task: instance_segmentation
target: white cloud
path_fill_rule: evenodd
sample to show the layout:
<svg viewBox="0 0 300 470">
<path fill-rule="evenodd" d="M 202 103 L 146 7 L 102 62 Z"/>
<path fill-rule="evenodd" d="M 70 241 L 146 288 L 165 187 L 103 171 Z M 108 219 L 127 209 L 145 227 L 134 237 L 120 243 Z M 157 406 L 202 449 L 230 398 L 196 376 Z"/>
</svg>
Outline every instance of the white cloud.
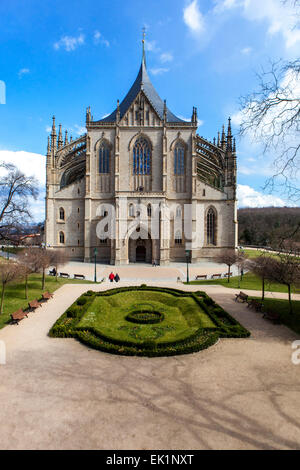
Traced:
<svg viewBox="0 0 300 470">
<path fill-rule="evenodd" d="M 160 56 L 160 61 L 163 63 L 169 62 L 173 61 L 173 55 L 170 53 L 162 53 Z"/>
<path fill-rule="evenodd" d="M 101 33 L 97 30 L 94 32 L 93 41 L 94 39 L 94 44 L 97 45 L 100 43 L 104 44 L 107 47 L 111 46 L 110 45 L 109 41 L 103 38 Z"/>
<path fill-rule="evenodd" d="M 52 129 L 51 126 L 46 126 L 45 129 L 46 132 L 49 133 L 53 130 Z"/>
<path fill-rule="evenodd" d="M 252 48 L 250 47 L 246 47 L 242 49 L 241 48 L 241 53 L 244 55 L 248 55 L 252 52 Z"/>
<path fill-rule="evenodd" d="M 167 72 L 170 70 L 167 68 L 154 68 L 150 69 L 150 72 L 154 75 L 159 75 Z"/>
<path fill-rule="evenodd" d="M 45 185 L 45 172 L 46 156 L 38 154 L 24 151 L 18 151 L 0 150 L 0 161 L 3 161 L 7 163 L 12 163 L 18 167 L 25 175 L 30 176 L 35 176 L 41 184 L 41 185 Z"/>
<path fill-rule="evenodd" d="M 76 124 L 75 125 L 75 131 L 77 135 L 81 135 L 86 133 L 87 131 L 85 126 L 80 126 Z"/>
<path fill-rule="evenodd" d="M 45 193 L 46 169 L 46 158 L 44 155 L 23 151 L 16 151 L 0 150 L 0 161 L 3 161 L 7 163 L 12 163 L 18 167 L 26 176 L 33 176 L 39 181 L 39 195 L 37 200 L 31 200 L 30 205 L 30 210 L 36 222 L 43 221 L 45 216 L 45 199 L 44 201 Z"/>
<path fill-rule="evenodd" d="M 64 48 L 65 50 L 69 52 L 74 50 L 79 46 L 84 44 L 85 42 L 85 37 L 82 33 L 77 37 L 67 36 L 63 36 L 59 41 L 54 44 L 54 49 L 59 50 L 60 48 Z"/>
<path fill-rule="evenodd" d="M 21 68 L 23 69 L 20 69 L 18 73 L 18 77 L 21 78 L 25 75 L 26 75 L 30 73 L 30 69 L 26 68 Z"/>
<path fill-rule="evenodd" d="M 94 43 L 97 44 L 100 42 L 101 34 L 97 29 L 94 34 Z"/>
<path fill-rule="evenodd" d="M 264 194 L 255 190 L 248 185 L 244 185 L 238 184 L 237 189 L 238 207 L 249 207 L 253 208 L 260 207 L 283 207 L 288 205 L 284 200 L 276 196 L 269 194 Z"/>
<path fill-rule="evenodd" d="M 145 40 L 145 50 L 148 51 L 156 52 L 160 50 L 159 49 L 157 45 L 157 42 L 155 40 L 151 41 Z"/>
<path fill-rule="evenodd" d="M 214 9 L 215 13 L 223 14 L 225 10 L 231 10 L 235 8 L 241 9 L 244 17 L 250 21 L 266 22 L 268 26 L 267 31 L 269 35 L 281 34 L 284 38 L 286 49 L 295 46 L 300 40 L 300 30 L 296 24 L 296 12 L 292 5 L 293 4 L 284 4 L 278 0 L 216 0 L 217 5 Z"/>
<path fill-rule="evenodd" d="M 203 32 L 205 28 L 204 25 L 204 19 L 202 14 L 199 8 L 198 1 L 199 0 L 193 0 L 183 11 L 183 18 L 185 23 L 192 32 L 197 34 Z"/>
</svg>

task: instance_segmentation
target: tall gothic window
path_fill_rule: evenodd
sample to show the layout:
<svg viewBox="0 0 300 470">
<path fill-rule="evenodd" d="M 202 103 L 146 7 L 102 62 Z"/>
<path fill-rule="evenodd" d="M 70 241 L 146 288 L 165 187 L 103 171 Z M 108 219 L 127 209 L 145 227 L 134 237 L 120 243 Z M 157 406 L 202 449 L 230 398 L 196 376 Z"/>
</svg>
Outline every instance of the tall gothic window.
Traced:
<svg viewBox="0 0 300 470">
<path fill-rule="evenodd" d="M 61 231 L 59 234 L 59 242 L 62 244 L 66 243 L 65 242 L 65 237 L 64 232 Z"/>
<path fill-rule="evenodd" d="M 151 171 L 151 152 L 149 144 L 147 140 L 143 137 L 139 137 L 136 142 L 133 149 L 133 175 L 149 175 Z"/>
<path fill-rule="evenodd" d="M 207 213 L 207 244 L 210 245 L 216 245 L 216 215 L 215 211 L 211 208 L 210 208 Z"/>
<path fill-rule="evenodd" d="M 185 151 L 184 147 L 181 143 L 177 143 L 174 150 L 174 175 L 184 175 L 185 171 L 185 164 L 184 157 Z"/>
<path fill-rule="evenodd" d="M 106 143 L 102 143 L 99 150 L 99 173 L 100 173 L 104 174 L 109 173 L 110 159 L 110 151 L 108 146 Z"/>
<path fill-rule="evenodd" d="M 59 211 L 59 216 L 60 220 L 65 220 L 65 212 L 63 208 L 60 208 Z"/>
</svg>

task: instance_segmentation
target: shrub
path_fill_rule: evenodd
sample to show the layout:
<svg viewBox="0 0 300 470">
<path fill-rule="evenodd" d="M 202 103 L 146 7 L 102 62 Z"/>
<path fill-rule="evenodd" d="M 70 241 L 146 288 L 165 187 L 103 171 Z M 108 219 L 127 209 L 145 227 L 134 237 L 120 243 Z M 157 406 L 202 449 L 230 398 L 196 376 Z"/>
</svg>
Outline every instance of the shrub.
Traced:
<svg viewBox="0 0 300 470">
<path fill-rule="evenodd" d="M 80 306 L 82 306 L 86 304 L 88 299 L 83 296 L 81 296 L 77 301 L 77 305 Z"/>
</svg>

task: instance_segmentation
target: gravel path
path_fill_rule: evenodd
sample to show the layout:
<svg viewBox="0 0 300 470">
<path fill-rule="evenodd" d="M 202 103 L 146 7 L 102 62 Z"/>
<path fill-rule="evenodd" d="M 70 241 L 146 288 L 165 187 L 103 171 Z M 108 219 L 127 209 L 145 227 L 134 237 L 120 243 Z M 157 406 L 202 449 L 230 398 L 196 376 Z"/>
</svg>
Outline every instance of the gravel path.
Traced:
<svg viewBox="0 0 300 470">
<path fill-rule="evenodd" d="M 66 285 L 55 292 L 54 298 L 18 326 L 8 326 L 0 331 L 0 340 L 5 341 L 7 350 L 7 364 L 0 366 L 1 379 L 0 384 L 0 449 L 7 449 L 264 449 L 300 449 L 300 367 L 291 363 L 291 342 L 300 338 L 284 326 L 274 325 L 262 319 L 260 315 L 233 301 L 233 291 L 219 286 L 207 286 L 204 290 L 252 332 L 250 339 L 222 339 L 213 347 L 195 354 L 166 358 L 142 358 L 114 356 L 89 349 L 73 339 L 52 339 L 46 336 L 53 323 L 82 292 L 95 287 L 86 285 Z M 197 291 L 200 286 L 183 286 L 169 282 L 169 286 Z M 99 291 L 112 286 L 106 283 L 95 286 Z"/>
</svg>

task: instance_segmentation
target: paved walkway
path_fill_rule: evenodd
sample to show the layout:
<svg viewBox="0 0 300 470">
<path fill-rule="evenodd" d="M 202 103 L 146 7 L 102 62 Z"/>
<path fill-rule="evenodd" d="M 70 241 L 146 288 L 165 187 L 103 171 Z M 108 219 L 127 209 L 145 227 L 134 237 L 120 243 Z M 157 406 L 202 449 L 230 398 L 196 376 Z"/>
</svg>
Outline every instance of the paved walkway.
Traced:
<svg viewBox="0 0 300 470">
<path fill-rule="evenodd" d="M 300 367 L 291 363 L 291 342 L 299 337 L 284 326 L 277 326 L 262 319 L 260 315 L 233 301 L 233 293 L 222 286 L 207 286 L 206 291 L 246 327 L 252 331 L 250 339 L 222 339 L 213 347 L 195 354 L 166 358 L 144 358 L 115 356 L 89 349 L 73 339 L 51 339 L 46 335 L 54 322 L 81 293 L 96 286 L 84 285 L 65 285 L 55 293 L 54 298 L 18 326 L 9 326 L 0 331 L 0 339 L 7 344 L 7 364 L 0 367 L 1 378 L 0 383 L 0 449 L 7 449 L 265 449 L 300 449 Z M 112 286 L 105 283 L 95 287 L 99 290 Z M 199 286 L 180 286 L 184 289 L 197 290 Z M 167 283 L 171 286 L 178 287 L 176 283 Z"/>
<path fill-rule="evenodd" d="M 176 281 L 178 277 L 185 282 L 186 278 L 186 263 L 171 263 L 167 266 L 160 266 L 154 267 L 150 264 L 137 263 L 139 264 L 115 266 L 101 264 L 97 264 L 96 268 L 98 281 L 103 278 L 107 278 L 111 271 L 118 273 L 123 281 L 138 282 L 142 280 L 146 282 L 152 282 L 164 280 L 169 282 Z M 195 279 L 195 275 L 207 274 L 209 279 L 213 273 L 214 274 L 220 273 L 224 275 L 229 270 L 226 265 L 217 263 L 210 261 L 201 261 L 201 262 L 189 265 L 190 280 Z M 94 280 L 94 275 L 95 267 L 93 263 L 74 262 L 74 261 L 58 269 L 60 271 L 69 273 L 72 278 L 74 274 L 84 274 L 88 280 Z M 233 266 L 231 272 L 236 276 L 238 272 L 237 267 Z"/>
</svg>

